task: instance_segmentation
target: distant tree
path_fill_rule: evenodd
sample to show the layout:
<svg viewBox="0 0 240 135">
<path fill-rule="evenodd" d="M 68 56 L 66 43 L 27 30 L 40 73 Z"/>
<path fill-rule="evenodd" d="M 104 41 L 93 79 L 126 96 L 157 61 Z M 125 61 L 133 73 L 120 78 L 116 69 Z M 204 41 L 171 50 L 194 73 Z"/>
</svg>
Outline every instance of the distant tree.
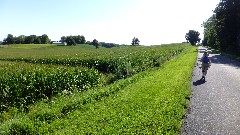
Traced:
<svg viewBox="0 0 240 135">
<path fill-rule="evenodd" d="M 99 48 L 99 44 L 97 40 L 95 38 L 92 43 L 96 48 L 97 50 Z"/>
<path fill-rule="evenodd" d="M 29 44 L 30 40 L 29 42 L 29 36 L 25 36 L 24 44 Z"/>
<path fill-rule="evenodd" d="M 69 36 L 65 37 L 67 36 L 62 36 L 60 41 L 62 42 L 66 42 L 68 46 L 69 45 L 84 44 L 85 44 L 86 41 L 84 36 L 80 35 L 76 35 L 78 36 Z"/>
<path fill-rule="evenodd" d="M 39 44 L 38 37 L 35 35 L 30 35 L 31 39 L 30 37 L 31 41 L 31 44 Z"/>
<path fill-rule="evenodd" d="M 17 37 L 16 40 L 16 44 L 23 44 L 25 40 L 26 37 L 23 35 L 21 35 Z"/>
<path fill-rule="evenodd" d="M 88 41 L 85 43 L 91 45 L 91 43 L 92 42 Z"/>
<path fill-rule="evenodd" d="M 111 43 L 100 42 L 100 44 L 99 42 L 100 46 L 107 48 L 110 48 L 119 46 L 119 44 Z"/>
<path fill-rule="evenodd" d="M 27 36 L 25 39 L 24 43 L 27 44 L 33 44 L 35 37 L 35 35 L 29 35 L 31 36 Z"/>
<path fill-rule="evenodd" d="M 76 44 L 81 44 L 82 40 L 82 38 L 79 34 L 78 36 L 73 36 L 74 41 L 75 39 Z"/>
<path fill-rule="evenodd" d="M 50 41 L 49 37 L 45 34 L 44 33 L 41 37 L 41 42 L 42 44 L 46 44 L 50 43 Z"/>
<path fill-rule="evenodd" d="M 34 40 L 34 44 L 41 44 L 41 36 L 36 36 Z"/>
<path fill-rule="evenodd" d="M 73 37 L 74 36 L 68 36 L 67 35 L 66 40 L 67 45 L 76 45 L 76 43 Z"/>
<path fill-rule="evenodd" d="M 191 43 L 191 45 L 196 45 L 197 42 L 200 42 L 201 39 L 199 37 L 200 33 L 197 31 L 193 30 L 189 30 L 188 34 L 187 32 L 185 36 L 185 37 L 187 41 Z"/>
<path fill-rule="evenodd" d="M 81 39 L 81 44 L 85 44 L 86 42 L 86 40 L 84 36 L 82 35 L 81 37 L 82 41 Z"/>
<path fill-rule="evenodd" d="M 67 37 L 66 36 L 62 36 L 60 42 L 64 43 L 65 42 L 66 42 Z"/>
<path fill-rule="evenodd" d="M 41 36 L 31 35 L 29 36 L 21 35 L 17 37 L 13 37 L 13 35 L 12 34 L 8 34 L 8 35 L 6 39 L 4 39 L 4 44 L 16 44 L 14 43 L 19 44 L 39 44 L 43 43 L 41 44 L 46 44 L 50 42 L 50 40 L 46 34 L 45 34 Z"/>
<path fill-rule="evenodd" d="M 139 39 L 134 37 L 132 40 L 132 43 L 130 44 L 134 45 L 132 46 L 139 45 L 140 42 Z"/>
<path fill-rule="evenodd" d="M 15 43 L 15 39 L 12 34 L 8 34 L 7 36 L 8 37 L 4 39 L 3 44 L 14 44 Z"/>
</svg>

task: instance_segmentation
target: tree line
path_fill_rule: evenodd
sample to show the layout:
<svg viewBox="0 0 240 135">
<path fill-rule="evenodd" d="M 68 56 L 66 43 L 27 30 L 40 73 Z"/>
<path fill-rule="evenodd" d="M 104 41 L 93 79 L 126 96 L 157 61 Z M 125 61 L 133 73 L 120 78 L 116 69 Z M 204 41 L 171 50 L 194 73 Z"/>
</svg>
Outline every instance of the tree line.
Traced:
<svg viewBox="0 0 240 135">
<path fill-rule="evenodd" d="M 86 42 L 86 40 L 84 36 L 82 35 L 79 35 L 75 36 L 62 36 L 60 42 L 64 43 L 65 41 L 67 45 L 72 45 L 81 44 L 85 44 Z"/>
<path fill-rule="evenodd" d="M 2 43 L 3 45 L 10 44 L 46 44 L 53 43 L 46 34 L 44 34 L 41 36 L 31 35 L 29 36 L 21 35 L 17 37 L 12 35 L 13 34 L 9 34 L 8 33 L 7 38 L 4 39 Z M 83 36 L 77 35 L 79 36 L 62 36 L 60 40 L 60 42 L 64 43 L 65 41 L 67 44 L 68 45 L 85 44 L 86 42 L 85 37 Z"/>
<path fill-rule="evenodd" d="M 220 0 L 219 4 L 217 6 L 214 11 L 213 15 L 206 21 L 203 24 L 204 30 L 204 34 L 203 45 L 210 46 L 219 49 L 224 52 L 229 52 L 234 53 L 239 55 L 240 51 L 240 1 L 238 0 Z"/>
<path fill-rule="evenodd" d="M 17 37 L 12 35 L 13 34 L 9 34 L 8 33 L 7 38 L 5 38 L 1 44 L 5 45 L 10 44 L 47 44 L 56 42 L 51 40 L 46 34 L 44 34 L 41 36 L 31 35 L 29 36 L 21 35 Z M 92 41 L 86 41 L 85 37 L 83 35 L 79 35 L 75 36 L 69 35 L 71 36 L 62 36 L 60 40 L 58 41 L 60 42 L 67 45 L 68 45 L 87 44 L 95 46 L 97 49 L 100 46 L 108 48 L 115 47 L 119 46 L 119 44 L 112 43 L 98 42 L 99 41 L 95 39 Z M 132 46 L 140 45 L 138 44 L 140 43 L 139 39 L 134 37 L 132 40 Z"/>
<path fill-rule="evenodd" d="M 31 35 L 29 36 L 21 35 L 17 37 L 13 36 L 12 34 L 8 34 L 7 36 L 8 37 L 4 39 L 2 44 L 4 45 L 9 44 L 46 44 L 50 43 L 51 40 L 49 38 L 46 34 L 44 34 L 41 36 Z"/>
</svg>

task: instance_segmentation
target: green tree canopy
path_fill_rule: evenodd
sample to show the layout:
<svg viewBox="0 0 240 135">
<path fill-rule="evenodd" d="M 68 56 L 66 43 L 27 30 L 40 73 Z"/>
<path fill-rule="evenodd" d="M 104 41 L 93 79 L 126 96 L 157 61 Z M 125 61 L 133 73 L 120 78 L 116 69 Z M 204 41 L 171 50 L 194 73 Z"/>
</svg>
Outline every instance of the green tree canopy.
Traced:
<svg viewBox="0 0 240 135">
<path fill-rule="evenodd" d="M 15 37 L 11 34 L 8 34 L 7 38 L 4 39 L 4 44 L 16 44 L 14 43 L 19 44 L 47 44 L 51 41 L 50 40 L 46 34 L 44 34 L 41 36 L 31 35 L 29 36 L 21 35 L 17 37 Z"/>
<path fill-rule="evenodd" d="M 86 42 L 86 40 L 84 36 L 82 34 L 81 39 L 81 44 L 85 44 Z"/>
<path fill-rule="evenodd" d="M 84 44 L 86 43 L 85 37 L 83 35 L 79 35 L 77 36 L 62 36 L 60 40 L 62 42 L 66 42 L 68 46 L 69 45 Z"/>
<path fill-rule="evenodd" d="M 12 34 L 8 34 L 7 36 L 8 37 L 4 39 L 3 43 L 6 44 L 14 44 L 15 43 L 15 39 L 13 35 Z"/>
<path fill-rule="evenodd" d="M 134 45 L 132 46 L 139 45 L 140 41 L 139 39 L 134 37 L 132 40 L 132 43 L 130 44 Z"/>
<path fill-rule="evenodd" d="M 67 45 L 76 45 L 76 43 L 73 36 L 68 36 L 67 35 L 66 40 Z"/>
<path fill-rule="evenodd" d="M 96 48 L 97 50 L 99 47 L 99 45 L 98 40 L 94 39 L 92 43 Z"/>
<path fill-rule="evenodd" d="M 41 44 L 41 36 L 36 36 L 34 40 L 34 44 Z"/>
<path fill-rule="evenodd" d="M 185 37 L 187 41 L 191 43 L 191 45 L 196 45 L 197 42 L 200 42 L 201 39 L 199 37 L 200 33 L 197 31 L 193 30 L 189 30 L 188 34 L 187 32 L 185 36 Z"/>
<path fill-rule="evenodd" d="M 62 36 L 60 41 L 63 43 L 66 42 L 67 37 L 66 36 Z"/>
<path fill-rule="evenodd" d="M 217 36 L 217 32 L 216 23 L 217 23 L 216 16 L 214 13 L 209 19 L 202 24 L 202 25 L 204 28 L 204 34 L 203 45 L 205 46 L 209 46 L 217 48 L 219 47 L 219 41 Z"/>
<path fill-rule="evenodd" d="M 50 41 L 49 37 L 45 34 L 44 33 L 41 37 L 41 43 L 44 44 L 48 44 Z"/>
<path fill-rule="evenodd" d="M 219 4 L 217 6 L 214 11 L 214 13 L 207 21 L 203 23 L 204 29 L 204 44 L 207 45 L 216 47 L 222 50 L 222 51 L 236 53 L 234 54 L 239 54 L 240 52 L 240 1 L 238 0 L 220 0 Z"/>
<path fill-rule="evenodd" d="M 33 35 L 29 35 L 31 36 L 27 36 L 24 43 L 27 44 L 32 44 L 35 38 L 35 36 Z"/>
<path fill-rule="evenodd" d="M 234 53 L 240 52 L 240 1 L 238 0 L 220 0 L 220 1 L 214 12 L 216 15 L 216 28 L 217 36 L 219 40 L 220 44 L 220 49 L 223 51 L 227 51 L 236 52 Z"/>
<path fill-rule="evenodd" d="M 27 38 L 23 35 L 21 35 L 17 37 L 16 40 L 16 44 L 24 44 L 25 38 Z"/>
</svg>

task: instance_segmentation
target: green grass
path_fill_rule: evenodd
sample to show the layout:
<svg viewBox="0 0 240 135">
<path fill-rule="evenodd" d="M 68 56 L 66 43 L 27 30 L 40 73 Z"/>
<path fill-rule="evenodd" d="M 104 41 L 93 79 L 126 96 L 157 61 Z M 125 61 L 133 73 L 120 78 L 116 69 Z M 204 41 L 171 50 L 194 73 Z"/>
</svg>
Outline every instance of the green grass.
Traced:
<svg viewBox="0 0 240 135">
<path fill-rule="evenodd" d="M 92 48 L 95 48 L 93 47 L 84 47 L 90 45 L 66 46 L 60 46 L 52 44 L 17 44 L 15 45 L 6 45 L 2 47 L 4 48 L 0 48 L 0 56 L 4 58 L 4 57 L 9 58 L 22 58 L 31 57 L 35 58 L 52 56 L 56 57 L 63 56 L 67 56 L 71 55 L 73 56 L 78 54 L 82 54 L 82 52 L 86 51 L 86 53 L 91 52 Z"/>
<path fill-rule="evenodd" d="M 14 44 L 10 45 L 6 45 L 7 48 L 14 48 L 29 49 L 44 48 L 53 46 L 57 46 L 53 44 Z"/>
<path fill-rule="evenodd" d="M 95 58 L 100 57 L 119 56 L 128 55 L 130 51 L 133 53 L 139 51 L 145 51 L 143 50 L 149 51 L 150 46 L 124 46 L 109 48 L 100 47 L 99 49 L 95 49 L 95 47 L 91 45 L 82 44 L 74 46 L 61 46 L 49 44 L 44 45 L 32 44 L 21 44 L 19 45 L 10 45 L 6 47 L 0 48 L 0 57 L 3 58 L 30 58 L 28 57 L 35 58 L 49 58 L 47 57 L 54 58 L 67 58 L 71 57 L 76 58 L 87 58 L 91 57 Z M 172 45 L 168 45 L 154 46 L 150 48 L 155 49 L 159 49 L 159 47 L 163 50 L 170 47 L 174 46 L 174 44 L 170 44 Z M 180 45 L 181 44 L 177 44 L 175 45 Z"/>
<path fill-rule="evenodd" d="M 49 64 L 69 66 L 80 66 L 97 69 L 100 73 L 108 74 L 110 73 L 115 75 L 109 81 L 111 82 L 121 78 L 125 78 L 137 73 L 145 70 L 152 67 L 160 66 L 164 61 L 168 60 L 172 57 L 179 54 L 187 48 L 188 44 L 170 44 L 172 45 L 150 46 L 135 46 L 137 47 L 130 46 L 126 47 L 126 46 L 111 48 L 112 49 L 106 48 L 94 49 L 86 45 L 70 46 L 54 46 L 43 48 L 34 48 L 30 49 L 20 48 L 0 48 L 0 60 L 9 61 L 13 61 L 17 62 L 22 61 L 29 63 L 37 64 Z M 34 46 L 33 44 L 28 46 Z"/>
<path fill-rule="evenodd" d="M 196 53 L 194 52 L 169 62 L 161 68 L 153 72 L 149 72 L 148 76 L 141 79 L 137 82 L 125 88 L 115 95 L 113 95 L 94 104 L 88 104 L 81 110 L 76 111 L 71 115 L 69 117 L 65 118 L 63 123 L 56 122 L 56 124 L 65 124 L 63 130 L 58 129 L 57 133 L 103 133 L 101 134 L 108 133 L 112 134 L 115 133 L 140 133 L 147 134 L 145 133 L 162 134 L 178 134 L 180 130 L 183 118 L 187 104 L 186 100 L 190 95 L 190 82 L 192 70 L 195 60 Z"/>
<path fill-rule="evenodd" d="M 110 49 L 97 49 L 88 47 L 84 47 L 87 45 L 69 46 L 58 46 L 38 45 L 41 46 L 46 46 L 41 48 L 35 48 L 30 46 L 39 46 L 37 45 L 13 45 L 14 47 L 18 46 L 21 48 L 8 48 L 0 49 L 0 51 L 4 52 L 12 58 L 7 58 L 3 55 L 0 59 L 5 61 L 0 61 L 0 95 L 4 95 L 0 99 L 1 104 L 0 107 L 0 112 L 7 111 L 12 107 L 17 107 L 20 109 L 28 110 L 27 106 L 45 98 L 50 98 L 55 95 L 64 91 L 71 92 L 76 89 L 80 91 L 88 90 L 94 87 L 106 85 L 120 79 L 129 77 L 153 67 L 158 67 L 171 58 L 180 54 L 188 49 L 189 45 L 185 44 L 172 44 L 172 45 L 145 47 L 141 46 L 135 47 L 121 47 Z M 99 55 L 89 57 L 85 56 L 86 53 L 92 55 L 91 51 Z M 68 53 L 75 51 L 82 55 L 76 58 L 75 53 L 71 54 Z M 13 53 L 15 51 L 28 58 L 20 57 Z M 42 53 L 47 55 L 45 56 L 35 57 Z M 51 58 L 57 54 L 60 58 Z M 70 54 L 67 58 L 61 54 Z M 32 56 L 32 52 L 38 53 Z M 53 53 L 49 53 L 54 50 L 56 51 Z M 59 69 L 58 67 L 65 65 Z M 28 49 L 24 46 L 30 47 Z M 80 68 L 82 66 L 86 69 Z"/>
<path fill-rule="evenodd" d="M 184 115 L 188 104 L 187 99 L 190 95 L 190 84 L 192 71 L 196 58 L 196 48 L 190 46 L 188 51 L 165 63 L 159 68 L 155 68 L 145 71 L 126 79 L 120 80 L 104 88 L 92 90 L 82 93 L 77 93 L 62 95 L 54 98 L 50 101 L 43 101 L 31 106 L 28 113 L 23 112 L 18 114 L 14 111 L 14 107 L 9 113 L 0 116 L 5 118 L 0 127 L 0 134 L 20 133 L 33 134 L 117 134 L 179 134 Z"/>
</svg>

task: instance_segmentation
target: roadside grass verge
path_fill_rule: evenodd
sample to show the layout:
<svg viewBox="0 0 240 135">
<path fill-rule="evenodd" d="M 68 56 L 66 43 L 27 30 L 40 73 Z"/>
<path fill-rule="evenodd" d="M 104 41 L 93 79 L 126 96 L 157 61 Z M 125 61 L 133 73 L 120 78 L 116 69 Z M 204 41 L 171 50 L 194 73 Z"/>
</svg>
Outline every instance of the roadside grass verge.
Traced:
<svg viewBox="0 0 240 135">
<path fill-rule="evenodd" d="M 57 121 L 51 124 L 58 126 L 62 125 L 65 129 L 60 129 L 55 133 L 64 133 L 68 134 L 77 133 L 83 134 L 84 133 L 91 133 L 95 134 L 97 133 L 104 134 L 108 133 L 112 134 L 116 133 L 121 134 L 135 133 L 140 134 L 179 134 L 188 103 L 186 99 L 190 97 L 190 93 L 191 89 L 190 84 L 192 71 L 196 58 L 196 52 L 193 52 L 194 48 L 190 52 L 166 63 L 164 66 L 153 72 L 149 72 L 147 76 L 132 84 L 122 90 L 118 93 L 102 100 L 101 102 L 86 105 L 83 109 L 75 111 L 61 122 Z"/>
<path fill-rule="evenodd" d="M 3 122 L 0 127 L 0 134 L 13 134 L 17 133 L 36 134 L 120 134 L 129 134 L 133 133 L 138 134 L 179 134 L 188 103 L 186 99 L 190 97 L 191 87 L 190 83 L 191 79 L 192 70 L 195 63 L 197 51 L 195 47 L 191 47 L 188 51 L 181 54 L 175 58 L 163 64 L 160 68 L 156 68 L 145 71 L 127 79 L 121 80 L 99 91 L 87 91 L 87 93 L 78 93 L 68 96 L 61 96 L 61 97 L 46 103 L 41 102 L 31 107 L 29 113 L 26 115 L 23 113 L 10 120 Z"/>
</svg>

